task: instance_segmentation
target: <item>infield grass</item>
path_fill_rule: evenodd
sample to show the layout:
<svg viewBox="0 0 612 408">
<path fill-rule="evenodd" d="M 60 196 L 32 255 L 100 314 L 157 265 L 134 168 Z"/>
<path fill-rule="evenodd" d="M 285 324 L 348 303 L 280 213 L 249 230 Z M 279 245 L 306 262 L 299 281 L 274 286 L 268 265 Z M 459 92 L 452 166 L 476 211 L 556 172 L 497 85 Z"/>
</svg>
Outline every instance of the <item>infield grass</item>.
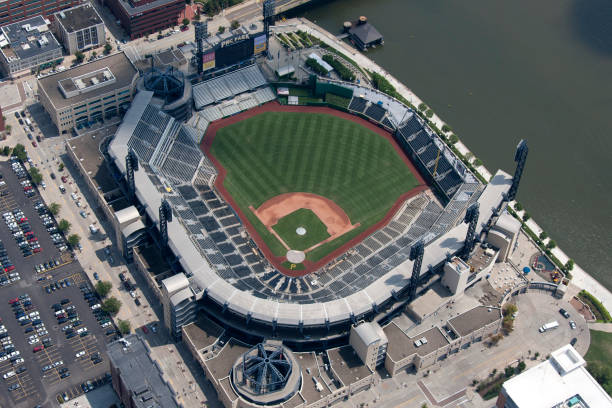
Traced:
<svg viewBox="0 0 612 408">
<path fill-rule="evenodd" d="M 318 218 L 314 212 L 308 209 L 302 208 L 281 218 L 272 228 L 291 249 L 303 251 L 330 237 L 325 224 Z M 307 232 L 303 235 L 298 235 L 296 231 L 297 227 L 303 227 Z"/>
<path fill-rule="evenodd" d="M 269 233 L 249 208 L 251 204 L 255 209 L 272 197 L 289 192 L 305 192 L 317 194 L 332 200 L 344 210 L 353 224 L 361 223 L 359 227 L 307 254 L 307 260 L 316 261 L 382 219 L 399 197 L 418 185 L 418 181 L 388 140 L 360 124 L 331 115 L 316 113 L 267 112 L 219 129 L 211 147 L 211 152 L 228 172 L 223 184 L 276 256 L 284 255 L 285 251 L 280 242 Z"/>
</svg>

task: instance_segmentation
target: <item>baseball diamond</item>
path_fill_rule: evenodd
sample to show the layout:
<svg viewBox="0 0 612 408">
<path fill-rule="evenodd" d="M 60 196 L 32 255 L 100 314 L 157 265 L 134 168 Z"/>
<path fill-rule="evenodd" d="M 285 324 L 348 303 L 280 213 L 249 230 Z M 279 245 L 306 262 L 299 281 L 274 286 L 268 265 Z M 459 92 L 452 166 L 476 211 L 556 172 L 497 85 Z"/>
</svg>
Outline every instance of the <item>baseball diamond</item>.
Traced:
<svg viewBox="0 0 612 408">
<path fill-rule="evenodd" d="M 220 172 L 215 186 L 236 211 L 266 256 L 279 270 L 288 272 L 283 265 L 288 250 L 302 250 L 307 254 L 302 275 L 316 269 L 334 253 L 341 249 L 345 250 L 388 221 L 406 198 L 426 188 L 424 181 L 386 131 L 358 117 L 328 108 L 283 106 L 274 102 L 210 124 L 203 141 L 203 148 Z M 301 225 L 307 232 L 302 238 L 295 231 Z"/>
</svg>

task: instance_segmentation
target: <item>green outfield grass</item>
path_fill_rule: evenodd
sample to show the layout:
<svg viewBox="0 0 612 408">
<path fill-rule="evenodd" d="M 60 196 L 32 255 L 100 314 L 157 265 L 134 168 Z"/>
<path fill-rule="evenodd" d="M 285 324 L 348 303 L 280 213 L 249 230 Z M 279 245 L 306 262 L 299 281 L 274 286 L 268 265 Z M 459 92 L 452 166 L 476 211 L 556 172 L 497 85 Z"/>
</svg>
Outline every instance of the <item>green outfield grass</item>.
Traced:
<svg viewBox="0 0 612 408">
<path fill-rule="evenodd" d="M 325 224 L 311 210 L 302 208 L 281 218 L 272 228 L 288 246 L 292 249 L 303 251 L 330 237 L 327 231 Z M 306 234 L 301 236 L 296 233 L 297 227 L 302 227 L 306 229 Z"/>
<path fill-rule="evenodd" d="M 311 113 L 267 112 L 222 128 L 218 131 L 210 151 L 226 169 L 225 187 L 268 245 L 275 255 L 284 255 L 285 251 L 281 244 L 270 234 L 249 209 L 250 204 L 256 208 L 269 199 L 280 194 L 290 192 L 309 192 L 331 199 L 345 211 L 353 224 L 360 223 L 360 227 L 318 248 L 307 255 L 309 260 L 316 261 L 382 219 L 400 195 L 417 186 L 418 181 L 388 140 L 359 124 L 330 115 Z"/>
</svg>

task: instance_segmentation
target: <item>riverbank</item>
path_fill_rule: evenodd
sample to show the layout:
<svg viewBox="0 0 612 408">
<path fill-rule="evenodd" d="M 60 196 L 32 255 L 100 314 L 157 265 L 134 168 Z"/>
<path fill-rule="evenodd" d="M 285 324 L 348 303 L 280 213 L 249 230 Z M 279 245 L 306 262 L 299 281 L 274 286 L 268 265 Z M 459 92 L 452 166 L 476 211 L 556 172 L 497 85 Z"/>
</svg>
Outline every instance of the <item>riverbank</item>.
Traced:
<svg viewBox="0 0 612 408">
<path fill-rule="evenodd" d="M 417 106 L 424 102 L 407 87 L 393 76 L 364 55 L 344 42 L 339 40 L 332 34 L 304 18 L 296 18 L 277 24 L 277 28 L 289 27 L 306 32 L 338 50 L 355 61 L 360 67 L 384 76 L 398 92 L 412 104 Z M 586 290 L 599 299 L 608 310 L 612 310 L 612 293 L 586 272 L 579 265 L 575 264 L 571 272 L 573 277 L 571 284 L 577 288 Z M 550 252 L 564 264 L 570 259 L 560 248 L 553 248 Z M 462 156 L 466 157 L 473 156 L 468 148 L 460 141 L 454 145 Z M 529 219 L 526 223 L 530 229 L 538 235 L 543 231 L 533 219 Z M 490 180 L 491 174 L 482 164 L 475 168 L 485 179 Z M 430 120 L 441 130 L 445 123 L 435 112 Z M 573 290 L 569 293 L 578 292 Z"/>
</svg>

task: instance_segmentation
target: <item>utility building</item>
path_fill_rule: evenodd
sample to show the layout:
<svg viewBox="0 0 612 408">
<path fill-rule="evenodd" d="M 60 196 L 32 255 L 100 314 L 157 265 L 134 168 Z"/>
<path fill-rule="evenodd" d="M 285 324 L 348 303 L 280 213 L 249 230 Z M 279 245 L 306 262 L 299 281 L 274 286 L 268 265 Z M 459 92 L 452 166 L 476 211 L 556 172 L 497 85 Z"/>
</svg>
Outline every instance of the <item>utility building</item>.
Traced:
<svg viewBox="0 0 612 408">
<path fill-rule="evenodd" d="M 105 27 L 101 18 L 93 6 L 89 2 L 81 5 L 65 10 L 59 12 L 54 15 L 53 29 L 59 39 L 62 43 L 67 53 L 73 54 L 77 51 L 82 51 L 104 45 L 106 43 L 105 34 Z"/>
</svg>

